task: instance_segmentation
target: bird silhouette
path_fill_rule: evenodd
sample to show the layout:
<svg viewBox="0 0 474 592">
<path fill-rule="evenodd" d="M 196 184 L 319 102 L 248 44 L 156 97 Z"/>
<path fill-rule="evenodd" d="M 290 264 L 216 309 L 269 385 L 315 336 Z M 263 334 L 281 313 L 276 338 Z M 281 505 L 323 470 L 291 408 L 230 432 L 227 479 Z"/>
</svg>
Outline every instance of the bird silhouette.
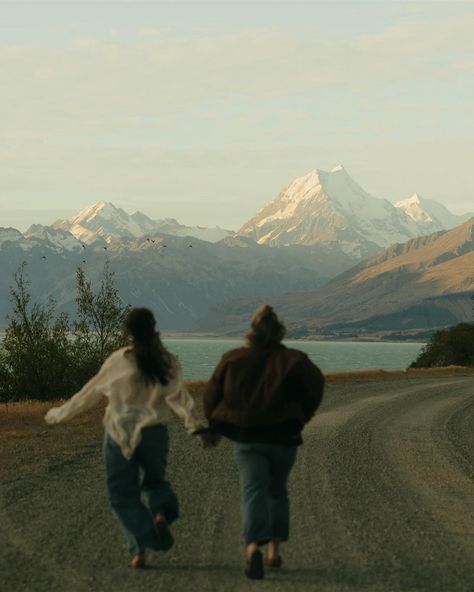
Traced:
<svg viewBox="0 0 474 592">
<path fill-rule="evenodd" d="M 105 246 L 102 248 L 105 250 L 107 250 L 107 247 Z"/>
<path fill-rule="evenodd" d="M 155 243 L 155 240 L 153 239 L 150 240 L 152 241 L 150 242 Z"/>
<path fill-rule="evenodd" d="M 44 259 L 48 258 L 44 255 L 42 257 L 42 259 L 46 260 Z"/>
<path fill-rule="evenodd" d="M 82 264 L 83 262 L 85 265 L 86 261 L 87 260 L 82 260 Z"/>
<path fill-rule="evenodd" d="M 187 248 L 191 248 L 194 246 L 191 244 L 187 246 L 189 247 Z"/>
<path fill-rule="evenodd" d="M 86 249 L 86 245 L 84 244 L 82 244 L 82 248 L 85 249 Z"/>
</svg>

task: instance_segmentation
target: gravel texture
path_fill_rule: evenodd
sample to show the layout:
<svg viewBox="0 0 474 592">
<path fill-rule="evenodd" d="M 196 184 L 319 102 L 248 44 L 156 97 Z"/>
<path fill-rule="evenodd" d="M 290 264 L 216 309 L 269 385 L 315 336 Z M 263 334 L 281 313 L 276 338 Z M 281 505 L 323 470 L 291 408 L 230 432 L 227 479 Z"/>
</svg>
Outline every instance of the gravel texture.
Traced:
<svg viewBox="0 0 474 592">
<path fill-rule="evenodd" d="M 216 449 L 205 450 L 177 424 L 171 427 L 172 446 L 169 474 L 181 501 L 181 518 L 173 527 L 177 545 L 168 553 L 149 554 L 149 567 L 141 571 L 128 569 L 123 537 L 107 505 L 97 416 L 93 428 L 87 422 L 79 433 L 77 425 L 49 427 L 38 424 L 28 437 L 16 433 L 15 447 L 6 447 L 10 462 L 2 463 L 0 498 L 0 589 L 4 592 L 71 592 L 210 591 L 235 592 L 258 589 L 263 591 L 466 592 L 474 591 L 474 492 L 473 481 L 474 419 L 474 378 L 451 378 L 399 380 L 329 386 L 321 410 L 305 432 L 305 441 L 291 477 L 292 531 L 290 542 L 283 548 L 284 566 L 279 570 L 267 570 L 264 581 L 249 582 L 243 574 L 243 547 L 239 511 L 238 481 L 230 443 L 223 441 Z M 53 429 L 61 429 L 61 446 L 47 446 L 48 438 L 54 437 Z"/>
</svg>

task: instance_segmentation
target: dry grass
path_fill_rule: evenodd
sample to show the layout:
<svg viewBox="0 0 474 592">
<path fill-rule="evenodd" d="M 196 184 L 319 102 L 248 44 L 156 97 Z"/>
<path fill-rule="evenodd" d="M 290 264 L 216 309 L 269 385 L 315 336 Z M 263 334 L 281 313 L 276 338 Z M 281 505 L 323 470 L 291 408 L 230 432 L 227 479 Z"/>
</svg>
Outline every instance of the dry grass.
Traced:
<svg viewBox="0 0 474 592">
<path fill-rule="evenodd" d="M 442 376 L 454 376 L 458 375 L 467 376 L 474 376 L 474 367 L 450 366 L 447 367 L 431 368 L 415 368 L 404 371 L 387 371 L 379 369 L 369 369 L 357 371 L 341 372 L 331 372 L 325 374 L 327 384 L 336 384 L 353 382 L 397 380 L 398 379 L 403 380 L 413 378 L 434 378 Z"/>
<path fill-rule="evenodd" d="M 52 458 L 67 459 L 76 455 L 79 449 L 100 442 L 102 427 L 103 405 L 96 408 L 75 418 L 72 422 L 50 426 L 44 422 L 44 415 L 54 403 L 28 401 L 9 404 L 0 404 L 0 446 L 2 452 L 0 456 L 0 477 L 8 473 L 19 472 L 33 472 Z M 452 366 L 444 368 L 420 369 L 413 369 L 406 371 L 365 370 L 353 372 L 326 373 L 327 384 L 333 384 L 374 381 L 403 380 L 414 378 L 431 378 L 462 375 L 474 376 L 474 368 L 469 368 Z M 205 381 L 194 381 L 187 384 L 192 395 L 197 399 L 201 399 L 206 383 Z"/>
</svg>

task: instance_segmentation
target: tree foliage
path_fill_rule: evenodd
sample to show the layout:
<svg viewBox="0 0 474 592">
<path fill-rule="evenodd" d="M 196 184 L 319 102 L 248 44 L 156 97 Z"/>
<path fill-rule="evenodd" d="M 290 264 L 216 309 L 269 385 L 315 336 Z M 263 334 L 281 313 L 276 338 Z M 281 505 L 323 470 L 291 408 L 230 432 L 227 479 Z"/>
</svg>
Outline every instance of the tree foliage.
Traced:
<svg viewBox="0 0 474 592">
<path fill-rule="evenodd" d="M 74 342 L 75 356 L 82 368 L 84 377 L 95 374 L 104 360 L 114 351 L 125 344 L 127 340 L 123 330 L 124 319 L 131 307 L 124 304 L 115 286 L 114 275 L 110 268 L 109 262 L 106 261 L 101 279 L 97 287 L 93 287 L 91 280 L 87 278 L 82 268 L 76 269 L 77 295 L 76 299 L 77 311 L 77 319 L 74 326 Z"/>
<path fill-rule="evenodd" d="M 435 332 L 428 343 L 424 347 L 416 359 L 410 366 L 414 368 L 425 367 L 437 367 L 453 365 L 466 366 L 474 366 L 474 324 L 466 323 L 461 323 L 453 327 Z"/>
<path fill-rule="evenodd" d="M 96 289 L 80 267 L 76 272 L 77 290 L 77 320 L 71 323 L 70 317 L 64 313 L 57 315 L 55 301 L 51 298 L 44 304 L 32 302 L 29 281 L 26 275 L 26 262 L 14 274 L 10 293 L 13 310 L 0 350 L 0 400 L 9 401 L 32 399 L 46 400 L 69 396 L 80 388 L 100 367 L 107 356 L 126 342 L 122 327 L 129 307 L 124 305 L 114 284 L 114 276 L 107 261 Z"/>
<path fill-rule="evenodd" d="M 50 298 L 46 304 L 32 303 L 29 290 L 30 284 L 25 274 L 26 263 L 23 263 L 14 275 L 14 284 L 10 289 L 13 312 L 3 340 L 3 346 L 0 351 L 0 395 L 3 400 L 34 399 L 42 400 L 59 397 L 70 389 L 71 379 L 68 372 L 69 362 L 69 345 L 68 341 L 69 319 L 65 313 L 55 317 L 55 302 Z"/>
</svg>

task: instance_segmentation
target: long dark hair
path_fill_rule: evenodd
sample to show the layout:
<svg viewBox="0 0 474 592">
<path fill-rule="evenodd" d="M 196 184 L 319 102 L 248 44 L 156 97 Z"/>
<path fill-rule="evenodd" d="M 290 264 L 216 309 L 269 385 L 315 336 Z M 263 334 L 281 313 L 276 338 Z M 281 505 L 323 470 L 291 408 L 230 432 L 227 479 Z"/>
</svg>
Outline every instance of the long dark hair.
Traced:
<svg viewBox="0 0 474 592">
<path fill-rule="evenodd" d="M 286 328 L 276 314 L 273 308 L 269 304 L 264 304 L 256 311 L 251 321 L 251 330 L 246 336 L 247 342 L 251 347 L 266 348 L 274 347 L 278 345 L 286 334 Z"/>
<path fill-rule="evenodd" d="M 133 339 L 133 350 L 138 368 L 147 383 L 153 383 L 160 382 L 163 386 L 167 385 L 172 377 L 171 369 L 172 367 L 172 356 L 162 344 L 159 334 L 155 329 L 156 323 L 153 313 L 148 308 L 134 308 L 127 315 L 125 321 L 125 328 L 128 333 Z"/>
</svg>

